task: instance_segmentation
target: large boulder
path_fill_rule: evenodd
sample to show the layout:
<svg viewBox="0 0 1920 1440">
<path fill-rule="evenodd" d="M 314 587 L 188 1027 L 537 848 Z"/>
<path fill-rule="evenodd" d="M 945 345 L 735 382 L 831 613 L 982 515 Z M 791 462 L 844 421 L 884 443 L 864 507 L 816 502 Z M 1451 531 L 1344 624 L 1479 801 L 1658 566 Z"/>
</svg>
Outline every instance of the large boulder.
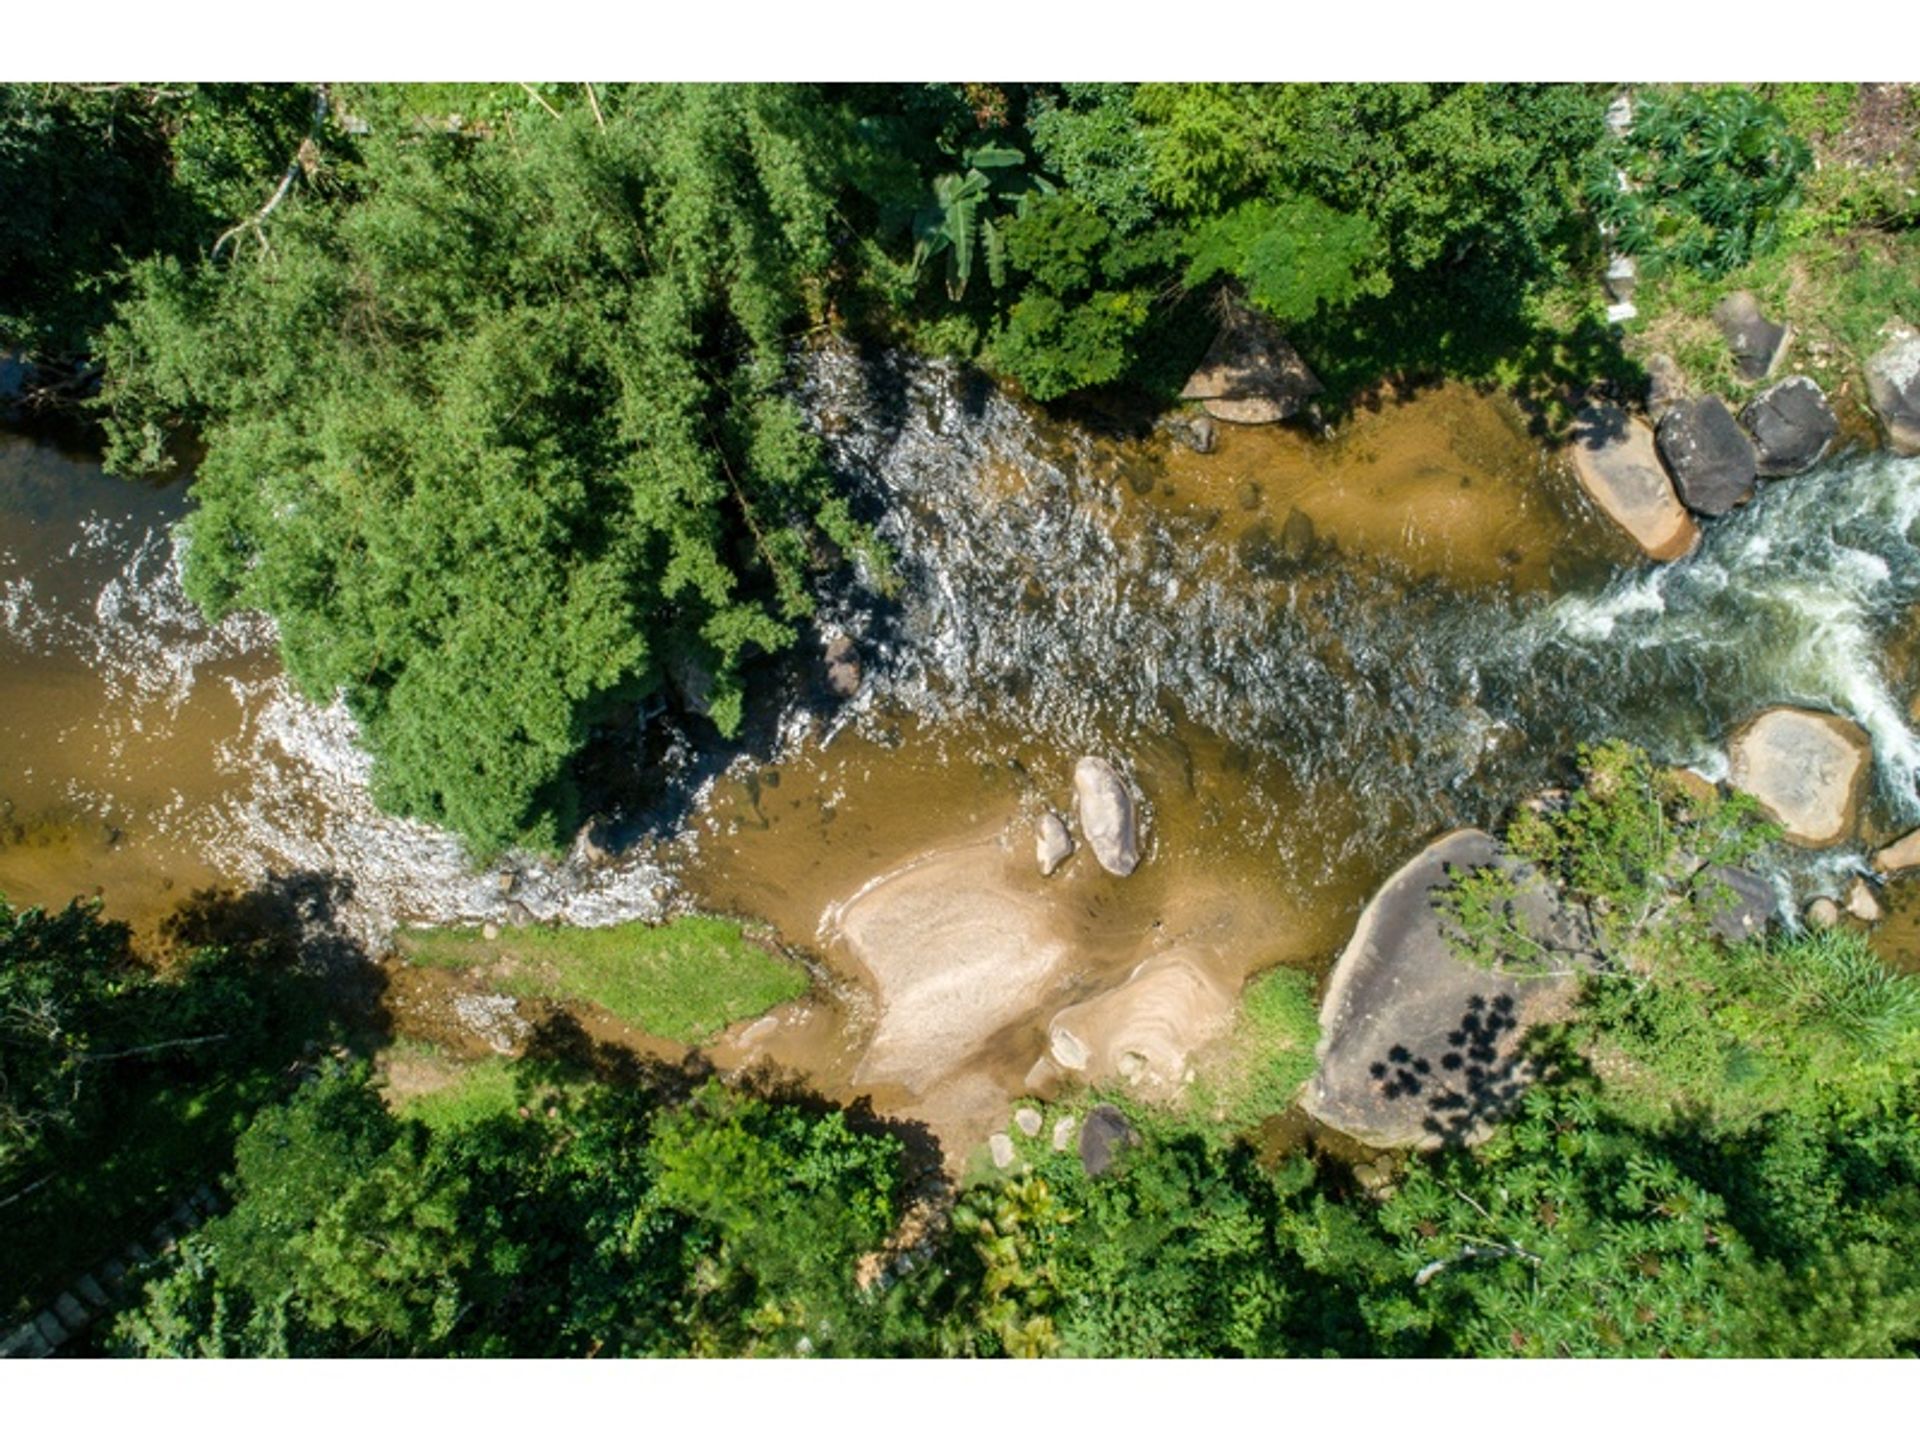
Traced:
<svg viewBox="0 0 1920 1440">
<path fill-rule="evenodd" d="M 1835 844 L 1853 833 L 1870 774 L 1871 746 L 1867 734 L 1850 720 L 1835 715 L 1789 707 L 1777 707 L 1762 712 L 1734 735 L 1730 745 L 1729 785 L 1758 799 L 1763 810 L 1785 828 L 1785 839 L 1799 846 L 1818 847 Z"/>
<path fill-rule="evenodd" d="M 1791 376 L 1757 395 L 1742 411 L 1740 420 L 1752 437 L 1759 476 L 1773 478 L 1797 474 L 1816 464 L 1838 433 L 1838 422 L 1819 385 L 1807 376 Z"/>
<path fill-rule="evenodd" d="M 1876 852 L 1872 859 L 1874 871 L 1888 875 L 1920 867 L 1920 830 L 1914 830 Z"/>
<path fill-rule="evenodd" d="M 1301 412 L 1324 387 L 1297 353 L 1266 318 L 1238 309 L 1225 321 L 1209 349 L 1181 392 L 1181 398 L 1201 401 L 1206 412 L 1217 419 L 1239 424 L 1264 424 L 1286 420 Z"/>
<path fill-rule="evenodd" d="M 1760 309 L 1756 297 L 1744 290 L 1727 295 L 1714 309 L 1714 317 L 1732 353 L 1737 373 L 1745 382 L 1756 383 L 1769 377 L 1783 352 L 1791 334 L 1790 327 L 1770 321 Z"/>
<path fill-rule="evenodd" d="M 1121 1081 L 1149 1094 L 1170 1095 L 1184 1083 L 1189 1055 L 1225 1031 L 1233 1012 L 1235 994 L 1194 955 L 1184 952 L 1171 952 L 1148 959 L 1120 986 L 1056 1014 L 1049 1027 L 1050 1052 L 1056 1064 L 1096 1086 Z"/>
<path fill-rule="evenodd" d="M 1777 908 L 1777 897 L 1767 881 L 1750 871 L 1723 865 L 1708 867 L 1695 886 L 1695 896 L 1701 902 L 1709 926 L 1720 938 L 1730 943 L 1737 943 L 1763 933 Z"/>
<path fill-rule="evenodd" d="M 1128 876 L 1138 864 L 1137 830 L 1132 793 L 1120 773 L 1108 761 L 1095 757 L 1082 757 L 1074 770 L 1075 803 L 1080 828 L 1100 865 L 1115 876 Z"/>
<path fill-rule="evenodd" d="M 1563 1004 L 1572 995 L 1573 973 L 1592 961 L 1591 934 L 1577 913 L 1561 904 L 1537 877 L 1507 857 L 1491 835 L 1463 829 L 1443 836 L 1395 873 L 1371 899 L 1334 971 L 1322 1008 L 1318 1067 L 1306 1090 L 1303 1106 L 1320 1121 L 1371 1146 L 1390 1148 L 1474 1143 L 1517 1102 L 1532 1076 L 1518 1044 L 1529 1023 Z M 1552 974 L 1524 978 L 1481 970 L 1456 954 L 1433 893 L 1460 872 L 1497 864 L 1508 867 L 1520 885 L 1515 905 L 1532 933 L 1550 942 L 1560 959 Z"/>
<path fill-rule="evenodd" d="M 1708 395 L 1673 404 L 1660 419 L 1657 432 L 1658 449 L 1668 468 L 1680 500 L 1692 511 L 1712 518 L 1724 515 L 1753 497 L 1758 466 L 1754 446 L 1718 396 Z"/>
<path fill-rule="evenodd" d="M 1876 412 L 1887 433 L 1889 447 L 1901 455 L 1920 454 L 1920 331 L 1898 320 L 1881 331 L 1886 343 L 1866 364 L 1869 395 Z"/>
<path fill-rule="evenodd" d="M 1110 1105 L 1099 1105 L 1088 1113 L 1081 1128 L 1078 1150 L 1083 1166 L 1088 1174 L 1097 1176 L 1109 1169 L 1120 1155 L 1137 1141 L 1137 1136 L 1121 1111 Z"/>
<path fill-rule="evenodd" d="M 842 634 L 831 637 L 824 649 L 823 658 L 826 686 L 832 694 L 841 698 L 849 698 L 856 694 L 861 683 L 862 671 L 857 645 L 851 637 Z"/>
<path fill-rule="evenodd" d="M 1653 430 L 1615 405 L 1601 404 L 1588 407 L 1576 417 L 1570 453 L 1577 478 L 1594 502 L 1654 559 L 1664 561 L 1682 558 L 1698 544 L 1699 527 L 1679 501 L 1658 456 Z"/>
<path fill-rule="evenodd" d="M 869 883 L 844 902 L 827 909 L 823 932 L 871 977 L 879 1009 L 872 1037 L 855 1073 L 855 1083 L 890 1083 L 921 1096 L 970 1062 L 1000 1031 L 1059 1001 L 1053 997 L 1072 969 L 1074 956 L 1045 899 L 1023 885 L 1012 858 L 996 844 L 983 843 L 935 853 Z"/>
</svg>

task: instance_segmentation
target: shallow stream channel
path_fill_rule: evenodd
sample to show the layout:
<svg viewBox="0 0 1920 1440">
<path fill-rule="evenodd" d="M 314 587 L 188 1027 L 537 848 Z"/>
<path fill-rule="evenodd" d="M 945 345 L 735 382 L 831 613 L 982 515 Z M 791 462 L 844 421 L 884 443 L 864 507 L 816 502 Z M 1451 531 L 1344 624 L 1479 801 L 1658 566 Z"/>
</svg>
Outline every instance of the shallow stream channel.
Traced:
<svg viewBox="0 0 1920 1440">
<path fill-rule="evenodd" d="M 272 625 L 246 616 L 209 628 L 181 593 L 170 525 L 191 503 L 186 487 L 149 488 L 105 477 L 92 457 L 20 435 L 0 435 L 0 887 L 16 906 L 99 893 L 107 912 L 149 931 L 197 889 L 323 876 L 337 924 L 378 957 L 397 924 L 549 921 L 593 925 L 696 907 L 760 920 L 814 967 L 812 993 L 720 1038 L 715 1060 L 790 1067 L 827 1092 L 930 1123 L 949 1143 L 976 1143 L 1046 1072 L 1060 1015 L 1091 1050 L 1151 1061 L 1194 1016 L 1230 1009 L 1246 977 L 1280 964 L 1325 974 L 1376 885 L 1442 829 L 1493 824 L 1528 794 L 1566 779 L 1578 744 L 1618 735 L 1718 779 L 1731 730 L 1759 707 L 1791 703 L 1850 715 L 1873 740 L 1873 794 L 1859 845 L 1783 855 L 1774 877 L 1785 916 L 1920 818 L 1920 748 L 1908 705 L 1920 686 L 1920 461 L 1849 451 L 1712 524 L 1695 554 L 1663 566 L 1639 558 L 1505 397 L 1444 385 L 1358 409 L 1333 436 L 1224 425 L 1212 454 L 1051 420 L 972 374 L 938 364 L 829 348 L 810 358 L 801 392 L 836 469 L 895 557 L 892 592 L 852 582 L 828 595 L 799 661 L 770 671 L 750 741 L 723 748 L 703 723 L 655 712 L 627 740 L 650 802 L 602 818 L 596 845 L 479 868 L 450 835 L 376 810 L 349 717 L 294 694 L 278 669 Z M 1076 760 L 1108 759 L 1140 798 L 1141 860 L 1131 876 L 1108 875 L 1084 846 L 1050 877 L 1035 863 L 1033 825 L 1045 808 L 1070 817 Z M 1897 881 L 1878 943 L 1910 966 L 1920 929 Z M 820 645 L 851 638 L 861 672 L 851 699 L 821 683 Z"/>
</svg>

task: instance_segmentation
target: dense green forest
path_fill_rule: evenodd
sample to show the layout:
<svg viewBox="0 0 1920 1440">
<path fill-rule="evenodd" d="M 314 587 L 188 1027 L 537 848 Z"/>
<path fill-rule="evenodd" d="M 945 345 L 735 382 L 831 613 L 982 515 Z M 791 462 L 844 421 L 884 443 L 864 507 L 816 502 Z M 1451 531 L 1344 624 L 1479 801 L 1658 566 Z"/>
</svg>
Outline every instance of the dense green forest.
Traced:
<svg viewBox="0 0 1920 1440">
<path fill-rule="evenodd" d="M 1619 919 L 1573 1016 L 1530 1037 L 1541 1084 L 1481 1147 L 1367 1160 L 1263 1143 L 1259 1113 L 1217 1122 L 1115 1098 L 1130 1126 L 1103 1174 L 1037 1136 L 1012 1170 L 949 1187 L 924 1131 L 837 1107 L 774 1079 L 722 1081 L 585 1042 L 547 1046 L 457 1102 L 397 1115 L 344 1048 L 289 968 L 232 916 L 183 932 L 180 958 L 156 975 L 91 911 L 0 913 L 6 999 L 4 1185 L 51 1167 L 57 1186 L 20 1204 L 7 1263 L 21 1286 L 113 1224 L 143 1166 L 230 1155 L 232 1208 L 187 1236 L 98 1343 L 114 1353 L 157 1355 L 1910 1355 L 1920 1324 L 1920 980 L 1892 975 L 1850 931 L 1724 941 L 1692 879 L 1700 854 L 1750 855 L 1774 834 L 1734 801 L 1703 805 L 1623 745 L 1592 752 L 1576 800 L 1551 819 L 1523 815 L 1508 838 L 1585 904 Z M 1462 944 L 1491 966 L 1532 963 L 1525 939 L 1471 919 L 1487 898 L 1470 875 L 1458 883 Z"/>
<path fill-rule="evenodd" d="M 1812 164 L 1847 86 L 1675 89 L 1624 139 L 1603 124 L 1609 87 L 1523 85 L 152 86 L 0 85 L 0 347 L 34 363 L 26 405 L 96 421 L 118 473 L 195 472 L 184 583 L 208 616 L 258 609 L 274 617 L 288 673 L 315 700 L 344 696 L 372 758 L 380 803 L 457 831 L 476 856 L 562 849 L 583 818 L 581 752 L 656 696 L 735 733 L 761 658 L 794 647 L 834 573 L 886 590 L 891 560 L 839 490 L 789 389 L 796 350 L 827 332 L 966 359 L 1044 405 L 1136 421 L 1172 401 L 1232 302 L 1277 322 L 1326 383 L 1331 415 L 1387 378 L 1453 376 L 1507 386 L 1550 428 L 1588 385 L 1643 383 L 1634 347 L 1605 322 L 1603 223 L 1635 239 L 1648 321 L 1685 346 L 1707 282 L 1804 287 L 1836 342 L 1858 347 L 1893 302 L 1917 302 L 1912 188 Z M 1639 751 L 1594 749 L 1566 808 L 1515 819 L 1507 843 L 1604 920 L 1606 964 L 1583 976 L 1574 1013 L 1528 1039 L 1538 1084 L 1483 1146 L 1366 1158 L 1280 1133 L 1286 1094 L 1225 1121 L 1082 1094 L 1057 1115 L 1116 1105 L 1129 1130 L 1103 1174 L 1039 1135 L 1008 1171 L 947 1178 L 930 1135 L 765 1075 L 724 1079 L 561 1035 L 429 1111 L 395 1111 L 370 1077 L 378 1006 L 319 979 L 284 912 L 203 896 L 150 948 L 90 905 L 0 912 L 0 1300 L 23 1317 L 182 1188 L 218 1178 L 229 1205 L 135 1275 L 132 1302 L 86 1343 L 124 1355 L 1912 1355 L 1920 1344 L 1920 981 L 1889 972 L 1852 930 L 1725 938 L 1692 877 L 1778 840 L 1750 810 L 1676 790 Z M 1539 963 L 1492 875 L 1465 878 L 1451 899 L 1465 956 L 1501 971 Z"/>
</svg>

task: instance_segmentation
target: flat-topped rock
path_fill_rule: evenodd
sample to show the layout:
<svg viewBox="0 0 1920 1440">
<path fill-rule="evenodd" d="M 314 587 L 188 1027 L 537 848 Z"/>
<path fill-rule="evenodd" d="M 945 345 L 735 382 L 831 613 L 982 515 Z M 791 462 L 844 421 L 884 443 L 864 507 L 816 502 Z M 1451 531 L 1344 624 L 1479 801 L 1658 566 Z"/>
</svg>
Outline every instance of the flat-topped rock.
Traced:
<svg viewBox="0 0 1920 1440">
<path fill-rule="evenodd" d="M 1239 309 L 1229 317 L 1181 392 L 1181 398 L 1201 401 L 1207 413 L 1217 419 L 1240 424 L 1267 424 L 1288 419 L 1301 412 L 1324 387 L 1293 348 L 1264 317 Z"/>
<path fill-rule="evenodd" d="M 897 1083 L 918 1096 L 969 1062 L 997 1032 L 1046 1005 L 1049 994 L 1072 965 L 1071 947 L 1056 929 L 1047 903 L 1015 882 L 1013 857 L 991 842 L 942 851 L 883 876 L 828 912 L 826 931 L 871 977 L 880 1009 L 874 1033 L 854 1075 L 858 1083 Z"/>
<path fill-rule="evenodd" d="M 1570 454 L 1578 481 L 1602 511 L 1631 536 L 1649 557 L 1666 562 L 1689 554 L 1699 541 L 1699 527 L 1679 500 L 1658 455 L 1653 429 L 1615 405 L 1601 404 L 1585 408 L 1575 419 Z"/>
<path fill-rule="evenodd" d="M 1717 518 L 1753 498 L 1758 465 L 1753 444 L 1718 396 L 1710 395 L 1674 403 L 1658 422 L 1657 445 L 1681 502 L 1698 514 Z"/>
<path fill-rule="evenodd" d="M 1074 770 L 1075 802 L 1080 829 L 1100 866 L 1116 876 L 1128 876 L 1136 867 L 1139 859 L 1133 797 L 1123 777 L 1111 763 L 1096 757 L 1082 757 Z"/>
<path fill-rule="evenodd" d="M 1337 964 L 1322 1009 L 1318 1066 L 1305 1092 L 1304 1107 L 1320 1121 L 1367 1144 L 1389 1149 L 1475 1143 L 1519 1100 L 1532 1076 L 1518 1046 L 1528 1024 L 1570 998 L 1574 983 L 1571 972 L 1591 962 L 1591 937 L 1576 913 L 1559 904 L 1546 887 L 1505 857 L 1496 839 L 1480 830 L 1463 830 L 1444 835 L 1396 872 L 1370 900 Z M 1510 865 L 1521 884 L 1516 905 L 1532 933 L 1547 939 L 1566 960 L 1565 975 L 1521 978 L 1482 970 L 1456 955 L 1433 893 L 1462 871 L 1495 864 Z"/>
<path fill-rule="evenodd" d="M 1869 397 L 1887 435 L 1889 447 L 1902 455 L 1920 454 L 1920 332 L 1900 320 L 1882 328 L 1883 347 L 1866 363 Z"/>
<path fill-rule="evenodd" d="M 1873 889 L 1863 877 L 1855 876 L 1848 889 L 1846 908 L 1848 913 L 1867 924 L 1877 924 L 1883 917 L 1883 909 Z"/>
<path fill-rule="evenodd" d="M 1752 437 L 1758 476 L 1776 478 L 1797 474 L 1815 465 L 1823 456 L 1838 432 L 1838 422 L 1820 386 L 1807 376 L 1791 376 L 1757 395 L 1741 412 L 1740 421 Z"/>
<path fill-rule="evenodd" d="M 1764 879 L 1750 871 L 1717 864 L 1702 875 L 1695 891 L 1711 930 L 1724 941 L 1736 943 L 1752 938 L 1764 932 L 1776 908 L 1777 898 L 1772 888 Z"/>
<path fill-rule="evenodd" d="M 1767 378 L 1779 360 L 1791 335 L 1790 327 L 1769 320 L 1761 310 L 1755 296 L 1744 290 L 1727 295 L 1715 308 L 1713 316 L 1731 351 L 1737 373 L 1747 382 L 1756 383 Z"/>
<path fill-rule="evenodd" d="M 1078 1149 L 1082 1164 L 1088 1174 L 1097 1176 L 1108 1170 L 1124 1151 L 1136 1142 L 1137 1137 L 1122 1112 L 1112 1105 L 1099 1105 L 1088 1113 L 1081 1128 Z"/>
<path fill-rule="evenodd" d="M 1853 833 L 1870 774 L 1871 746 L 1867 734 L 1850 720 L 1835 714 L 1778 706 L 1761 713 L 1735 734 L 1730 744 L 1729 786 L 1753 796 L 1768 815 L 1784 827 L 1786 840 L 1806 848 L 1835 844 Z"/>
<path fill-rule="evenodd" d="M 1234 994 L 1196 955 L 1185 951 L 1172 951 L 1148 959 L 1125 981 L 1105 993 L 1060 1011 L 1049 1025 L 1049 1050 L 1055 1062 L 1096 1085 L 1121 1081 L 1149 1094 L 1168 1095 L 1184 1081 L 1189 1055 L 1226 1030 L 1233 1014 Z"/>
</svg>

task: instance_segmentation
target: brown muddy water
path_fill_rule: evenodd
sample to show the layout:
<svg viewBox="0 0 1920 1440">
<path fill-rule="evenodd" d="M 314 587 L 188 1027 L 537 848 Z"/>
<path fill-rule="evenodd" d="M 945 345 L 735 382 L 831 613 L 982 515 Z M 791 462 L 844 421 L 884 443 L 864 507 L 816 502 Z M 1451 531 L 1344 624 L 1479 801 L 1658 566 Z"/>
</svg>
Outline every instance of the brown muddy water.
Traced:
<svg viewBox="0 0 1920 1440">
<path fill-rule="evenodd" d="M 151 927 L 193 888 L 319 872 L 348 882 L 341 922 L 377 954 L 394 923 L 540 919 L 599 924 L 687 905 L 762 918 L 817 967 L 815 993 L 715 1045 L 720 1064 L 773 1061 L 835 1094 L 929 1121 L 955 1146 L 976 1141 L 1032 1082 L 1052 1018 L 1177 949 L 1225 993 L 1276 963 L 1325 971 L 1376 883 L 1441 827 L 1493 821 L 1529 790 L 1559 777 L 1578 742 L 1618 733 L 1715 774 L 1730 726 L 1760 703 L 1818 704 L 1854 715 L 1875 739 L 1879 830 L 1912 823 L 1919 750 L 1885 658 L 1888 631 L 1920 594 L 1920 465 L 1855 457 L 1769 491 L 1674 566 L 1641 566 L 1504 399 L 1447 386 L 1356 414 L 1333 439 L 1227 426 L 1213 455 L 1094 435 L 1050 421 L 960 371 L 833 350 L 812 359 L 802 391 L 850 493 L 897 556 L 893 590 L 855 582 L 825 597 L 818 629 L 855 638 L 866 674 L 852 702 L 830 702 L 804 665 L 775 678 L 762 735 L 717 775 L 699 763 L 701 729 L 655 716 L 686 785 L 672 813 L 614 817 L 634 840 L 615 859 L 518 857 L 481 871 L 446 834 L 374 811 L 348 717 L 289 693 L 264 621 L 205 626 L 179 591 L 169 530 L 187 496 L 106 479 L 89 459 L 18 437 L 0 438 L 0 886 L 17 905 L 98 892 L 108 912 Z M 969 989 L 883 990 L 928 955 L 855 952 L 849 917 L 913 886 L 902 874 L 959 886 L 988 916 Z M 1069 814 L 1074 759 L 1107 756 L 1143 798 L 1144 859 L 1131 878 L 1107 877 L 1084 852 L 1049 880 L 1034 866 L 1030 823 L 1043 806 Z M 434 985 L 399 984 L 399 1028 L 433 1038 L 447 1023 Z M 1784 897 L 1836 882 L 1860 854 L 1797 859 L 1779 878 Z M 968 1004 L 982 1017 L 962 1044 L 947 1021 Z M 926 1062 L 926 1076 L 877 1062 L 878 1050 Z M 1038 947 L 1054 958 L 1018 984 L 1012 975 Z"/>
</svg>

